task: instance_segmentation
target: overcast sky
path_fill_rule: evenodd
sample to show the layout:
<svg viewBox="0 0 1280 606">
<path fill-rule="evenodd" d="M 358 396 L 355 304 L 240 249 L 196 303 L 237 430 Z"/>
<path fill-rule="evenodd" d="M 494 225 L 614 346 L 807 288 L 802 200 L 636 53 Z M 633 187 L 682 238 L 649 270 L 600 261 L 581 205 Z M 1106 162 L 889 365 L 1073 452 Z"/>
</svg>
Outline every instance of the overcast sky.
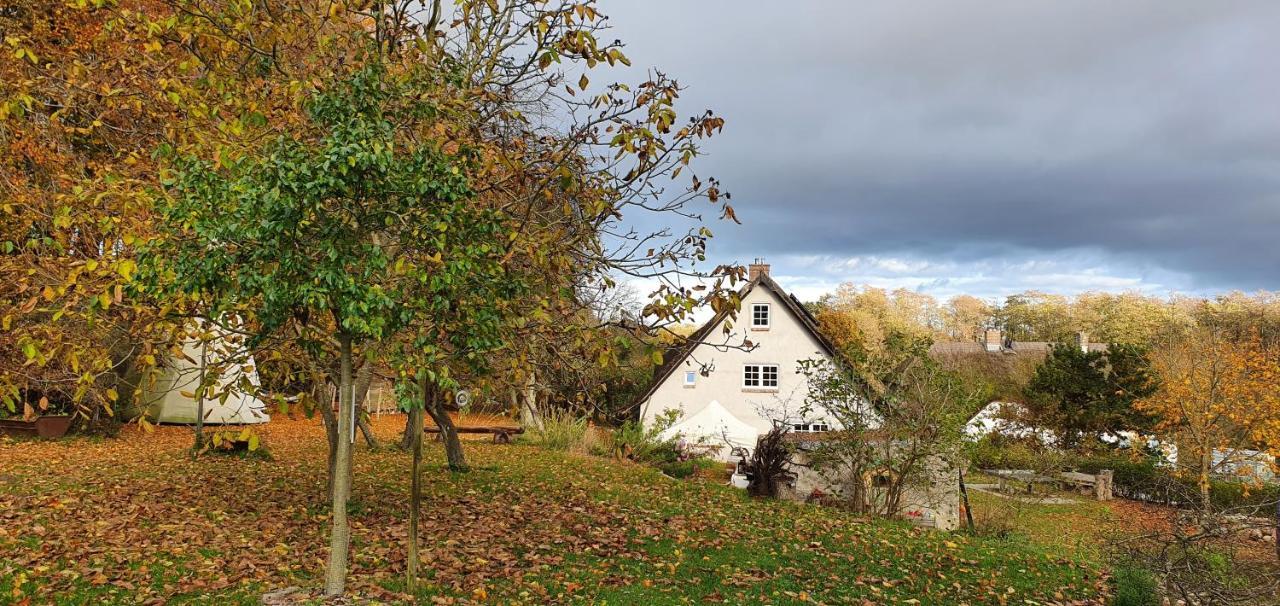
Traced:
<svg viewBox="0 0 1280 606">
<path fill-rule="evenodd" d="M 784 286 L 810 299 L 844 281 L 916 288 L 943 298 L 961 292 L 992 298 L 1031 288 L 1068 294 L 1086 290 L 1211 293 L 1226 290 L 1280 289 L 1280 1 L 1259 1 L 882 1 L 604 0 L 602 6 L 637 67 L 659 66 L 688 86 L 680 107 L 685 115 L 711 108 L 728 120 L 723 134 L 708 144 L 697 173 L 721 178 L 744 225 L 714 225 L 713 260 L 743 262 L 764 255 Z"/>
</svg>

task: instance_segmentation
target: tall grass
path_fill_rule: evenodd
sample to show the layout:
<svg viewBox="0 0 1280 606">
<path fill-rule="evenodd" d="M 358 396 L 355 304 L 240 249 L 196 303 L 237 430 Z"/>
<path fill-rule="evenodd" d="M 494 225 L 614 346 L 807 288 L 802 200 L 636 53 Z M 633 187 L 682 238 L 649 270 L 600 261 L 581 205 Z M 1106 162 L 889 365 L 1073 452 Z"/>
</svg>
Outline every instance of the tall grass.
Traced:
<svg viewBox="0 0 1280 606">
<path fill-rule="evenodd" d="M 540 423 L 529 429 L 526 435 L 531 442 L 547 449 L 561 451 L 575 451 L 586 452 L 589 446 L 588 441 L 589 428 L 587 419 L 565 410 L 543 410 L 540 416 Z"/>
</svg>

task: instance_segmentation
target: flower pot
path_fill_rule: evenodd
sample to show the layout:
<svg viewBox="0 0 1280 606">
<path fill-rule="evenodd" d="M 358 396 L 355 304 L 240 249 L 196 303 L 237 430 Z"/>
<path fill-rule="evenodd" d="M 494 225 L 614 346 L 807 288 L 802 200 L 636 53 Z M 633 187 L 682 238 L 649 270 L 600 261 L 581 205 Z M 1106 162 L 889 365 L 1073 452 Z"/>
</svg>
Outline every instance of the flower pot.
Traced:
<svg viewBox="0 0 1280 606">
<path fill-rule="evenodd" d="M 73 419 L 70 415 L 39 416 L 35 420 L 29 421 L 18 419 L 0 419 L 0 433 L 17 436 L 31 436 L 46 439 L 56 439 L 66 434 L 70 427 Z"/>
</svg>

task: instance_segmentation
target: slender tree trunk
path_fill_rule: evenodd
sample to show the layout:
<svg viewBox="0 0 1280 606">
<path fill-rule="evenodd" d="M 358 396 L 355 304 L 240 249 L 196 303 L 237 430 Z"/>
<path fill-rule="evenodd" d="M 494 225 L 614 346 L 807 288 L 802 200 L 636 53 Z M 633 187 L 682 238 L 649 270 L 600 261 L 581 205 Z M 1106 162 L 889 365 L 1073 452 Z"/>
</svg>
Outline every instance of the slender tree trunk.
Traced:
<svg viewBox="0 0 1280 606">
<path fill-rule="evenodd" d="M 329 390 L 329 384 L 325 381 L 316 381 L 313 385 L 313 395 L 322 418 L 329 448 L 328 449 L 326 498 L 332 499 L 337 459 L 337 447 L 338 435 L 337 418 L 333 410 L 333 397 Z"/>
<path fill-rule="evenodd" d="M 202 338 L 199 376 L 196 394 L 196 413 L 195 434 L 193 452 L 193 456 L 199 456 L 204 446 L 204 419 L 205 415 L 204 406 L 205 385 L 207 369 L 207 342 Z"/>
<path fill-rule="evenodd" d="M 535 428 L 542 429 L 542 423 L 540 414 L 537 403 L 536 377 L 531 369 L 526 380 L 524 406 L 521 410 L 521 415 L 522 425 L 531 429 Z"/>
<path fill-rule="evenodd" d="M 399 444 L 400 450 L 408 450 L 412 447 L 415 427 L 412 415 L 409 415 L 406 419 L 406 421 Z M 422 423 L 420 418 L 417 425 L 418 433 L 422 433 Z"/>
<path fill-rule="evenodd" d="M 1201 507 L 1202 514 L 1207 518 L 1211 514 L 1212 505 L 1210 491 L 1210 473 L 1212 466 L 1212 447 L 1208 447 L 1203 449 L 1201 456 L 1198 482 L 1200 491 Z"/>
<path fill-rule="evenodd" d="M 416 595 L 417 581 L 419 573 L 419 554 L 418 533 L 421 498 L 421 476 L 423 429 L 423 416 L 428 391 L 426 378 L 419 379 L 423 398 L 422 406 L 412 408 L 408 413 L 410 427 L 416 427 L 411 442 L 412 455 L 410 504 L 408 536 L 409 543 L 406 585 L 409 594 Z"/>
<path fill-rule="evenodd" d="M 468 468 L 457 431 L 452 421 L 444 407 L 439 389 L 432 386 L 425 398 L 426 409 L 439 429 L 441 438 L 444 444 L 448 466 L 452 471 L 466 471 Z"/>
<path fill-rule="evenodd" d="M 368 447 L 372 450 L 380 449 L 381 445 L 368 423 L 367 415 L 364 410 L 364 405 L 367 400 L 367 395 L 373 376 L 373 362 L 366 361 L 356 373 L 355 382 L 356 405 L 357 414 L 356 418 L 357 426 L 364 438 Z"/>
<path fill-rule="evenodd" d="M 333 524 L 331 534 L 330 551 L 325 580 L 325 594 L 330 597 L 344 594 L 350 536 L 347 507 L 351 491 L 351 456 L 354 426 L 355 405 L 352 388 L 352 336 L 341 332 L 338 337 L 340 350 L 339 408 L 337 422 L 337 440 L 335 473 L 333 478 L 332 507 Z"/>
<path fill-rule="evenodd" d="M 970 533 L 974 532 L 975 526 L 969 499 L 966 484 L 964 478 L 964 469 L 959 470 L 959 489 L 963 505 L 965 512 L 967 528 Z"/>
</svg>

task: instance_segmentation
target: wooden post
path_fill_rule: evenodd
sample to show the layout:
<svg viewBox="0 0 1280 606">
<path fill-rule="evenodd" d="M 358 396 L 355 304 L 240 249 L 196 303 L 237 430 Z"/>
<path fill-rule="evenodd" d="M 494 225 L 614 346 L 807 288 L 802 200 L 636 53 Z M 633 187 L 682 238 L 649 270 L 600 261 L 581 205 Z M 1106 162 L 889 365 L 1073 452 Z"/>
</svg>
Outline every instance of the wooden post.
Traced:
<svg viewBox="0 0 1280 606">
<path fill-rule="evenodd" d="M 1095 495 L 1098 501 L 1108 501 L 1113 499 L 1113 483 L 1114 471 L 1109 469 L 1099 470 L 1099 472 L 1095 477 Z"/>
<path fill-rule="evenodd" d="M 966 523 L 969 531 L 972 532 L 975 530 L 975 526 L 970 504 L 964 479 L 964 470 L 962 469 L 958 472 L 959 478 L 959 487 L 966 518 Z"/>
</svg>

